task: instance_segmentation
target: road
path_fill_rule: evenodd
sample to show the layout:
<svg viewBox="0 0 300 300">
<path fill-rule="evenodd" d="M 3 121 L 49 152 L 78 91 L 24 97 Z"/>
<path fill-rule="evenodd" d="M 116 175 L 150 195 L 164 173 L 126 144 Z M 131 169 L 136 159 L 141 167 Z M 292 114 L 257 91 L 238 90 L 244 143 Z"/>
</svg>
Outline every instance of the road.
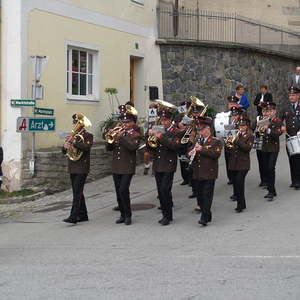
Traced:
<svg viewBox="0 0 300 300">
<path fill-rule="evenodd" d="M 163 227 L 156 223 L 161 214 L 157 208 L 135 211 L 133 217 L 134 224 L 130 226 L 113 224 L 119 214 L 111 210 L 115 203 L 112 179 L 108 177 L 86 185 L 87 204 L 90 214 L 90 222 L 73 226 L 67 225 L 60 221 L 68 215 L 71 202 L 70 191 L 46 197 L 34 202 L 12 207 L 8 217 L 1 217 L 0 232 L 0 298 L 5 300 L 16 299 L 28 300 L 67 299 L 201 299 L 217 300 L 232 299 L 253 300 L 300 299 L 300 192 L 289 188 L 289 171 L 286 153 L 282 149 L 279 159 L 277 171 L 277 188 L 278 196 L 274 202 L 267 202 L 263 197 L 266 191 L 258 187 L 258 176 L 255 152 L 252 153 L 252 169 L 246 179 L 246 190 L 247 210 L 240 214 L 234 213 L 235 203 L 229 200 L 233 188 L 226 183 L 223 156 L 220 160 L 220 176 L 216 184 L 215 195 L 213 206 L 213 222 L 204 228 L 198 225 L 199 215 L 193 212 L 196 200 L 186 198 L 190 193 L 190 187 L 180 186 L 179 172 L 177 172 L 173 191 L 175 206 L 175 221 L 172 225 Z M 150 176 L 143 176 L 140 169 L 132 183 L 133 204 L 157 204 L 154 178 Z"/>
</svg>

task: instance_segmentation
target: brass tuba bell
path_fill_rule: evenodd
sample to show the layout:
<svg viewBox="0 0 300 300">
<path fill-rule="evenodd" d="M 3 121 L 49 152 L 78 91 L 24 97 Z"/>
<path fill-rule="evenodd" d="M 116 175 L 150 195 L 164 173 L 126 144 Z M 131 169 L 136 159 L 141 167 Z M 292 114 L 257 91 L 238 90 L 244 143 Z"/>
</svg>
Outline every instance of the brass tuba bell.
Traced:
<svg viewBox="0 0 300 300">
<path fill-rule="evenodd" d="M 71 133 L 70 138 L 69 136 L 68 141 L 75 139 L 80 142 L 84 143 L 84 137 L 80 134 L 79 133 L 83 128 L 87 128 L 92 126 L 92 124 L 88 118 L 81 113 L 77 114 L 77 116 L 78 121 L 77 122 L 74 126 Z M 66 156 L 72 161 L 77 161 L 82 157 L 83 153 L 82 151 L 76 148 L 72 145 L 71 146 L 67 151 Z"/>
</svg>

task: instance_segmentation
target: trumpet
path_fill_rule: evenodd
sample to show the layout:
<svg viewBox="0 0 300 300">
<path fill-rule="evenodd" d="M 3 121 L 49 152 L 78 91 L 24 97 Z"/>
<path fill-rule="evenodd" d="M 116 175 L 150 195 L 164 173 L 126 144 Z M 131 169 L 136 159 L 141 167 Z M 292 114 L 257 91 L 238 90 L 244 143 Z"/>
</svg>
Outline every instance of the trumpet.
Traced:
<svg viewBox="0 0 300 300">
<path fill-rule="evenodd" d="M 125 127 L 125 126 L 120 123 L 118 123 L 114 128 L 109 130 L 105 135 L 105 139 L 108 144 L 113 144 L 115 141 L 117 136 L 120 132 L 124 131 Z"/>
<path fill-rule="evenodd" d="M 235 147 L 235 143 L 237 140 L 240 134 L 240 130 L 239 130 L 235 133 L 237 134 L 231 135 L 229 135 L 225 140 L 225 144 L 226 148 L 231 149 L 233 149 Z"/>
</svg>

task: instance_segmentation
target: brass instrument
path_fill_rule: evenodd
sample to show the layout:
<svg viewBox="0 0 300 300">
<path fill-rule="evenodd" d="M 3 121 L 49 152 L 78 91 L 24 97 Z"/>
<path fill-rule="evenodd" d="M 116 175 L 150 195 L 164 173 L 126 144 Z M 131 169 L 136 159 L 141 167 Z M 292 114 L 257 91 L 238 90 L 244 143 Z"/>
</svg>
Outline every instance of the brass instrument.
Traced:
<svg viewBox="0 0 300 300">
<path fill-rule="evenodd" d="M 187 117 L 191 117 L 192 108 L 195 106 L 200 106 L 204 107 L 200 115 L 200 117 L 202 117 L 206 114 L 208 107 L 208 105 L 206 105 L 200 100 L 194 96 L 192 96 L 190 97 L 191 101 L 191 104 L 186 114 Z M 190 140 L 191 135 L 194 130 L 195 130 L 195 125 L 193 121 L 186 129 L 184 136 L 181 139 L 181 144 L 187 144 Z"/>
<path fill-rule="evenodd" d="M 109 130 L 105 135 L 105 141 L 109 144 L 113 144 L 115 141 L 116 137 L 120 132 L 124 130 L 124 125 L 123 125 L 120 123 L 118 123 L 115 127 Z"/>
<path fill-rule="evenodd" d="M 157 99 L 153 102 L 158 105 L 158 110 L 161 107 L 166 107 L 170 109 L 176 109 L 176 106 L 166 101 Z M 147 141 L 149 146 L 154 149 L 158 147 L 159 143 L 158 144 L 158 140 L 156 136 L 149 136 Z M 158 117 L 154 125 L 155 126 L 159 125 L 160 121 L 160 117 L 159 119 Z"/>
<path fill-rule="evenodd" d="M 237 134 L 231 135 L 229 135 L 225 140 L 225 144 L 226 148 L 231 149 L 233 149 L 235 147 L 235 143 L 237 140 L 240 134 L 240 130 L 239 130 L 235 133 Z"/>
<path fill-rule="evenodd" d="M 116 126 L 108 131 L 105 135 L 105 141 L 109 144 L 113 144 L 115 141 L 117 136 L 120 132 L 124 131 L 125 127 L 120 121 Z M 137 116 L 138 112 L 137 111 L 133 106 L 129 105 L 125 105 L 126 112 L 132 115 Z"/>
<path fill-rule="evenodd" d="M 269 125 L 270 123 L 270 118 L 268 117 L 263 118 L 265 119 L 259 120 L 257 122 L 256 132 L 261 136 L 264 136 L 266 131 L 265 125 Z"/>
<path fill-rule="evenodd" d="M 75 139 L 76 140 L 81 142 L 84 143 L 84 136 L 78 133 L 84 128 L 90 127 L 93 125 L 92 124 L 88 118 L 81 113 L 80 113 L 76 115 L 78 119 L 77 123 L 74 126 L 71 133 L 70 137 L 68 138 L 66 142 L 70 142 Z M 68 150 L 67 148 L 66 156 L 72 161 L 77 161 L 82 157 L 83 153 L 82 151 L 76 148 L 75 148 L 72 144 Z"/>
</svg>

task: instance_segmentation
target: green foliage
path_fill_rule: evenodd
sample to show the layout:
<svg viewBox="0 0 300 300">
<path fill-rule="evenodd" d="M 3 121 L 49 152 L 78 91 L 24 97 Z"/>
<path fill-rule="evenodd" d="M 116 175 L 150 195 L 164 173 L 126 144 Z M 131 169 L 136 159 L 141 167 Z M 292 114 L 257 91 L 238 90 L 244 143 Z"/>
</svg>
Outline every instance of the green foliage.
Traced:
<svg viewBox="0 0 300 300">
<path fill-rule="evenodd" d="M 24 189 L 20 191 L 8 192 L 1 190 L 0 191 L 0 199 L 10 198 L 15 197 L 27 196 L 31 195 L 35 193 L 35 191 L 28 189 Z"/>
<path fill-rule="evenodd" d="M 215 117 L 216 113 L 217 113 L 215 109 L 211 107 L 210 107 L 207 109 L 206 116 L 213 118 Z"/>
<path fill-rule="evenodd" d="M 111 94 L 109 95 L 114 95 L 118 94 L 118 90 L 115 88 L 105 88 L 104 92 L 105 90 L 105 93 Z"/>
<path fill-rule="evenodd" d="M 105 120 L 100 123 L 100 128 L 101 132 L 103 132 L 107 130 L 113 126 L 113 125 L 117 120 L 116 116 L 113 114 L 111 115 Z"/>
</svg>

